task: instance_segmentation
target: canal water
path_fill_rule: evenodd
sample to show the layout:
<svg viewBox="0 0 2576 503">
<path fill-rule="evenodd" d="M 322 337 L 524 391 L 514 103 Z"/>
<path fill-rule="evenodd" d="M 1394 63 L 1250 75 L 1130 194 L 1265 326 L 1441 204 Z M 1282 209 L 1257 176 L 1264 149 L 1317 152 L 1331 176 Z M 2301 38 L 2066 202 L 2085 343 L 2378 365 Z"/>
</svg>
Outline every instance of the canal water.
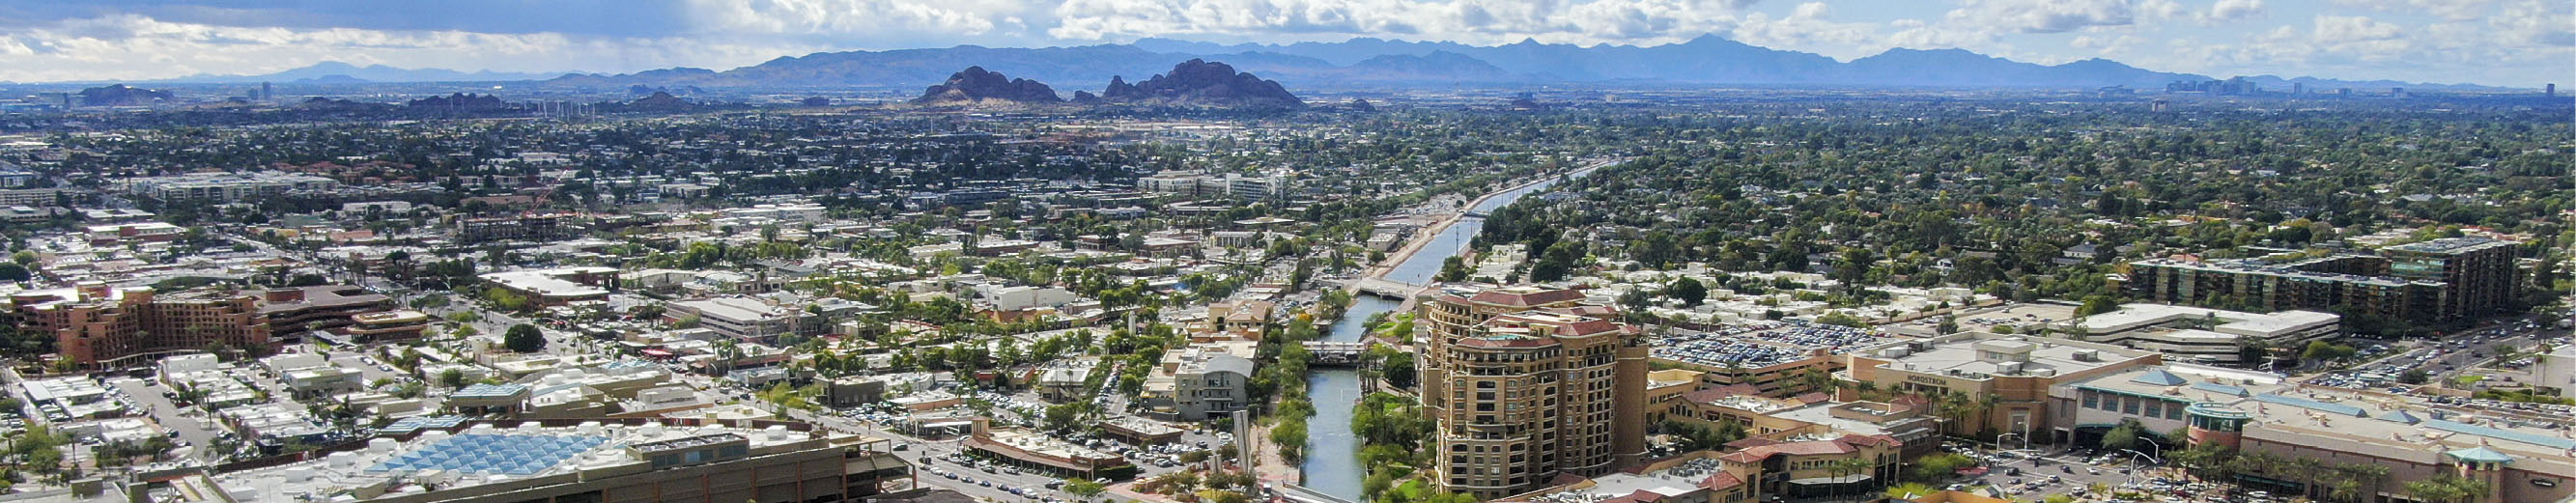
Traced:
<svg viewBox="0 0 2576 503">
<path fill-rule="evenodd" d="M 1351 429 L 1352 407 L 1361 397 L 1359 372 L 1348 368 L 1322 368 L 1311 371 L 1309 378 L 1309 397 L 1317 412 L 1309 419 L 1306 458 L 1301 468 L 1304 488 L 1359 502 L 1364 471 L 1355 458 L 1360 443 Z M 1458 255 L 1481 229 L 1483 219 L 1470 217 L 1449 225 L 1429 243 L 1387 274 L 1389 280 L 1418 285 L 1430 284 L 1448 257 Z M 1331 326 L 1325 340 L 1339 342 L 1357 342 L 1365 335 L 1364 321 L 1375 314 L 1395 310 L 1402 302 L 1373 295 L 1359 295 L 1344 315 Z M 1489 213 L 1521 197 L 1555 184 L 1555 178 L 1498 194 L 1469 209 L 1474 213 Z M 1579 176 L 1590 173 L 1589 167 L 1570 176 Z"/>
</svg>

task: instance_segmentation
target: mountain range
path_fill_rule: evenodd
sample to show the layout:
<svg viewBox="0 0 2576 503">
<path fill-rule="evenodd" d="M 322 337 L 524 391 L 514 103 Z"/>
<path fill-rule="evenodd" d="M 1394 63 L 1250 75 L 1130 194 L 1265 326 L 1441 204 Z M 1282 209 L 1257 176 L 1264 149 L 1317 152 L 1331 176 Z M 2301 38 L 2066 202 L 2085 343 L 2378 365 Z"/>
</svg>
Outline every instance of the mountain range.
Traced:
<svg viewBox="0 0 2576 503">
<path fill-rule="evenodd" d="M 1114 77 L 1141 78 L 1191 58 L 1217 61 L 1299 88 L 1389 88 L 1482 85 L 1517 87 L 1536 84 L 1914 86 L 1971 87 L 2086 88 L 2117 85 L 2156 90 L 2170 82 L 2218 80 L 2207 76 L 2149 70 L 2106 59 L 2092 59 L 2049 65 L 2008 60 L 1959 49 L 1893 49 L 1847 62 L 1812 53 L 1764 48 L 1710 35 L 1680 43 L 1654 46 L 1545 44 L 1530 40 L 1497 46 L 1359 38 L 1332 43 L 1222 44 L 1149 38 L 1126 44 L 1031 48 L 958 47 L 875 51 L 826 52 L 780 58 L 724 71 L 682 67 L 623 74 L 520 74 L 324 64 L 269 75 L 183 78 L 169 82 L 342 81 L 391 82 L 533 80 L 552 86 L 595 88 L 683 86 L 761 88 L 918 87 L 944 82 L 956 69 L 973 66 L 1026 79 L 1058 83 L 1107 81 Z M 2263 76 L 2248 79 L 2272 89 L 2303 83 L 2312 89 L 2405 87 L 2424 90 L 2498 90 L 2493 87 Z"/>
<path fill-rule="evenodd" d="M 207 74 L 154 81 L 158 83 L 255 83 L 332 84 L 519 81 L 553 78 L 565 73 L 524 73 L 481 71 L 469 72 L 432 68 L 409 69 L 378 64 L 363 66 L 333 61 L 326 61 L 304 67 L 261 75 L 215 75 Z"/>
</svg>

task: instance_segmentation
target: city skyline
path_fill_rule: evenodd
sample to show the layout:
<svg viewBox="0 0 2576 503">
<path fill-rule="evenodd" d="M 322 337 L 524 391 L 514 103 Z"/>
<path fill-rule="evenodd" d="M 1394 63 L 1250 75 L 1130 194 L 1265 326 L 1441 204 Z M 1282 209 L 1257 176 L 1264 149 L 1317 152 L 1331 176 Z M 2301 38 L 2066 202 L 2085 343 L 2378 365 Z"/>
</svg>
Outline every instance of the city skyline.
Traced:
<svg viewBox="0 0 2576 503">
<path fill-rule="evenodd" d="M 722 70 L 817 52 L 956 46 L 1033 47 L 1126 43 L 1151 38 L 1226 43 L 1334 42 L 1363 37 L 1497 46 L 1526 40 L 1565 44 L 1664 45 L 1709 35 L 1775 49 L 1816 53 L 1845 62 L 1895 48 L 1956 48 L 2047 65 L 2100 57 L 2158 71 L 2197 73 L 2219 78 L 2246 75 L 2473 84 L 2533 88 L 2576 75 L 2576 26 L 2567 7 L 2531 0 L 2451 2 L 2266 2 L 2261 0 L 2044 2 L 1977 0 L 1944 3 L 1602 0 L 1555 2 L 1426 2 L 1411 0 L 1083 0 L 1052 5 L 1003 1 L 949 2 L 890 1 L 571 3 L 474 2 L 429 6 L 253 4 L 142 0 L 71 5 L 25 2 L 0 4 L 0 82 L 141 80 L 268 73 L 326 62 L 508 72 L 627 72 L 683 66 Z"/>
</svg>

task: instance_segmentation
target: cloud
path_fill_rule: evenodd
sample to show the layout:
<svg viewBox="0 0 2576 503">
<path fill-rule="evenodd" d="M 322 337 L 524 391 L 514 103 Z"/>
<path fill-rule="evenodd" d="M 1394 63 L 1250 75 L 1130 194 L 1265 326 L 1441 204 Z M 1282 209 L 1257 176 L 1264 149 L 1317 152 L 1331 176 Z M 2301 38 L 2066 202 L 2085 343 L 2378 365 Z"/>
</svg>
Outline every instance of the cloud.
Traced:
<svg viewBox="0 0 2576 503">
<path fill-rule="evenodd" d="M 2211 6 L 2202 19 L 2214 22 L 2234 21 L 2259 16 L 2264 10 L 2263 0 L 2220 0 Z"/>
<path fill-rule="evenodd" d="M 0 81 L 133 80 L 204 74 L 253 74 L 280 71 L 325 61 L 468 70 L 533 71 L 629 71 L 678 65 L 717 62 L 752 63 L 791 51 L 814 49 L 792 45 L 732 43 L 707 39 L 659 39 L 576 37 L 553 33 L 503 34 L 456 31 L 403 31 L 332 28 L 317 29 L 225 26 L 169 22 L 136 15 L 118 15 L 64 20 L 0 35 Z"/>
<path fill-rule="evenodd" d="M 1953 23 L 1983 27 L 1990 30 L 2025 33 L 2058 33 L 2100 26 L 2124 26 L 2133 24 L 2138 17 L 2127 0 L 1968 0 L 1958 9 L 1949 12 L 1946 17 Z"/>
<path fill-rule="evenodd" d="M 1757 2 L 1742 0 L 1092 0 L 1069 0 L 1051 11 L 1057 24 L 1045 33 L 1060 40 L 1115 41 L 1147 37 L 1197 37 L 1277 41 L 1330 40 L 1361 36 L 1503 44 L 1531 38 L 1544 42 L 1586 44 L 1609 43 L 1630 44 L 1676 42 L 1707 33 L 1730 34 L 1747 22 L 1774 22 L 1801 17 L 1774 18 L 1745 12 Z"/>
</svg>

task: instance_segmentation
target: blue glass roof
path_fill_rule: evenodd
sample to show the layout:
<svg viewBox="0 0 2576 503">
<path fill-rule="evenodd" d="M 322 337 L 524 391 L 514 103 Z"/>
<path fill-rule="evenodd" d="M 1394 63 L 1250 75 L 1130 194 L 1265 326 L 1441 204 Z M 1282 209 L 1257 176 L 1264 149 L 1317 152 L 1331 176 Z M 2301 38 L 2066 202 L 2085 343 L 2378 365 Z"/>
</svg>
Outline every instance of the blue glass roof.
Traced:
<svg viewBox="0 0 2576 503">
<path fill-rule="evenodd" d="M 2255 401 L 2310 409 L 2318 411 L 2356 417 L 2364 417 L 2368 412 L 2360 407 L 2271 394 L 2257 394 L 2252 397 Z"/>
<path fill-rule="evenodd" d="M 2403 410 L 2393 410 L 2377 417 L 2377 419 L 2406 424 L 2416 424 L 2422 421 L 2422 419 L 2410 413 Z"/>
<path fill-rule="evenodd" d="M 2242 397 L 2248 395 L 2248 389 L 2241 387 L 2204 382 L 2191 385 L 2191 389 L 2224 394 L 2226 395 Z"/>
<path fill-rule="evenodd" d="M 2425 420 L 2422 425 L 2436 429 L 2458 433 L 2562 449 L 2576 449 L 2576 440 L 2505 430 L 2501 429 L 2442 420 Z"/>
<path fill-rule="evenodd" d="M 475 384 L 466 387 L 452 394 L 453 397 L 502 397 L 513 396 L 528 389 L 528 386 L 519 384 Z"/>
<path fill-rule="evenodd" d="M 447 438 L 395 456 L 366 469 L 371 472 L 434 470 L 452 470 L 460 472 L 522 476 L 539 473 L 575 456 L 606 443 L 609 439 L 605 436 L 468 434 Z"/>
<path fill-rule="evenodd" d="M 2446 454 L 2465 461 L 2476 462 L 2509 463 L 2514 460 L 2511 456 L 2484 446 L 2448 451 Z"/>
<path fill-rule="evenodd" d="M 422 429 L 443 429 L 455 427 L 463 422 L 464 418 L 460 416 L 415 416 L 398 420 L 379 430 L 383 433 L 397 434 L 408 433 Z"/>
<path fill-rule="evenodd" d="M 2130 379 L 2130 382 L 2158 386 L 2176 386 L 2186 384 L 2187 380 L 2160 367 L 2150 370 Z"/>
</svg>

